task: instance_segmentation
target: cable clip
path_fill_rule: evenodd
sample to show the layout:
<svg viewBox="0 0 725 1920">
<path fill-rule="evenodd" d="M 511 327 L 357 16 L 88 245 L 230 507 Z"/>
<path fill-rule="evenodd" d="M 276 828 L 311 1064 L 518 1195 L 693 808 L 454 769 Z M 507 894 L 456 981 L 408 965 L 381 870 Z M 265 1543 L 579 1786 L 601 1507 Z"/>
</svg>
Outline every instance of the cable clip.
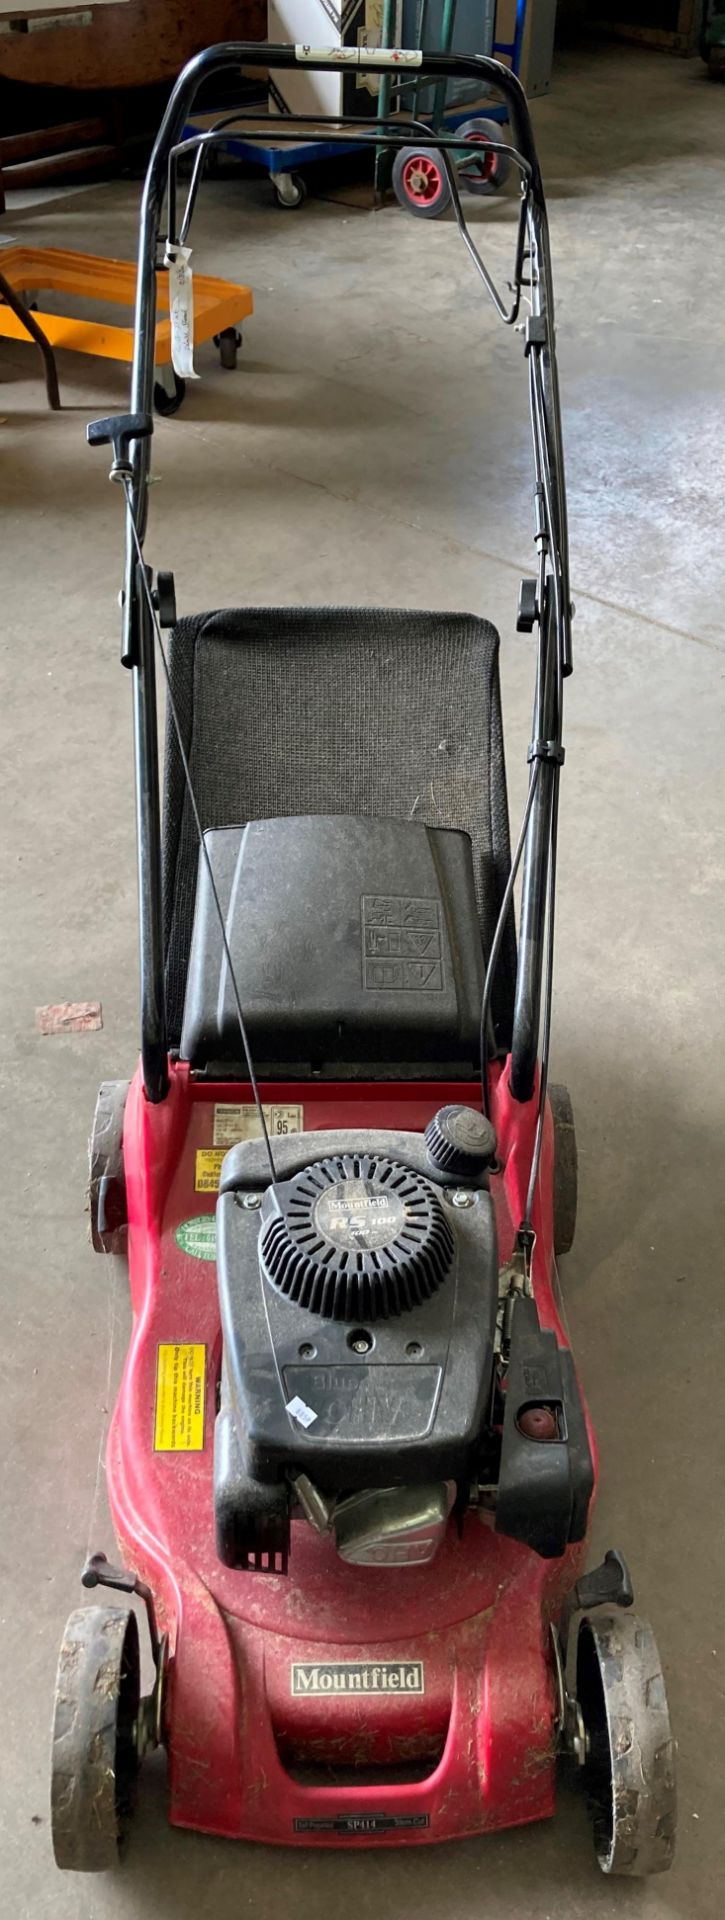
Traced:
<svg viewBox="0 0 725 1920">
<path fill-rule="evenodd" d="M 547 740 L 537 739 L 532 742 L 528 749 L 527 758 L 529 763 L 535 760 L 544 761 L 562 766 L 565 759 L 565 748 L 555 740 Z"/>
<path fill-rule="evenodd" d="M 529 315 L 526 322 L 525 337 L 525 353 L 527 357 L 533 347 L 545 347 L 547 343 L 547 322 L 545 314 Z"/>
</svg>

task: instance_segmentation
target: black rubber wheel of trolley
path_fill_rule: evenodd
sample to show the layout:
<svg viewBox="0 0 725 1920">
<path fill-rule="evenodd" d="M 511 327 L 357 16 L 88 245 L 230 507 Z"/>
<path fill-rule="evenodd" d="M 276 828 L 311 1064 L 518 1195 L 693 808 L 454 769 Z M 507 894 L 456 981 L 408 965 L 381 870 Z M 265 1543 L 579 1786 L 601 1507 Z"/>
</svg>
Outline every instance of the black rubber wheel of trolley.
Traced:
<svg viewBox="0 0 725 1920">
<path fill-rule="evenodd" d="M 554 1188 L 553 1201 L 554 1249 L 557 1256 L 565 1255 L 570 1251 L 575 1237 L 578 1193 L 578 1161 L 574 1118 L 571 1098 L 565 1085 L 549 1084 L 547 1091 L 554 1125 Z"/>
<path fill-rule="evenodd" d="M 154 386 L 154 404 L 156 412 L 163 417 L 171 416 L 177 413 L 182 405 L 186 394 L 186 381 L 174 373 L 174 391 L 170 394 L 161 382 L 157 381 Z"/>
<path fill-rule="evenodd" d="M 583 1777 L 592 1815 L 595 1846 L 600 1866 L 606 1874 L 642 1877 L 670 1869 L 674 1855 L 676 1819 L 675 1751 L 660 1658 L 649 1623 L 631 1612 L 598 1610 L 580 1621 L 576 1649 L 576 1695 L 587 1743 Z"/>
<path fill-rule="evenodd" d="M 242 332 L 233 327 L 225 329 L 219 334 L 214 336 L 214 344 L 218 347 L 221 366 L 228 370 L 236 369 L 238 357 L 238 350 L 242 344 Z"/>
<path fill-rule="evenodd" d="M 485 118 L 473 118 L 456 129 L 456 136 L 472 148 L 471 158 L 466 154 L 456 154 L 460 188 L 481 196 L 493 197 L 504 187 L 511 171 L 511 163 L 507 156 L 494 152 L 489 143 L 506 139 L 506 130 L 496 122 Z"/>
<path fill-rule="evenodd" d="M 303 203 L 307 196 L 307 189 L 306 182 L 300 174 L 292 173 L 286 176 L 287 185 L 283 188 L 279 186 L 276 179 L 272 175 L 272 183 L 277 205 L 284 210 L 295 210 Z"/>
<path fill-rule="evenodd" d="M 417 218 L 434 219 L 443 214 L 450 203 L 451 195 L 449 183 L 441 153 L 436 148 L 420 149 L 411 146 L 402 148 L 395 156 L 392 172 L 392 186 L 399 204 Z"/>
<path fill-rule="evenodd" d="M 51 1829 L 55 1861 L 60 1868 L 83 1872 L 104 1871 L 116 1865 L 134 1805 L 138 1766 L 137 1733 L 140 1697 L 139 1635 L 133 1610 L 95 1606 L 73 1611 L 66 1625 L 58 1663 L 52 1739 L 51 1784 Z"/>
</svg>

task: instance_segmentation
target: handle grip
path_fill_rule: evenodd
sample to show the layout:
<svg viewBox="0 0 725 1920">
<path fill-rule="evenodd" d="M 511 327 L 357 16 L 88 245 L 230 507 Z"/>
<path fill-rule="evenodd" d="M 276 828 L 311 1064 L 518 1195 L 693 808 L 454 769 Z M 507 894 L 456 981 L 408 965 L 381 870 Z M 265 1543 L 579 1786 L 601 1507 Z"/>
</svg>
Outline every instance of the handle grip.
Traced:
<svg viewBox="0 0 725 1920">
<path fill-rule="evenodd" d="M 153 417 L 145 411 L 104 417 L 89 423 L 86 430 L 87 443 L 92 446 L 112 444 L 114 456 L 110 472 L 111 481 L 122 481 L 133 477 L 129 451 L 131 442 L 149 437 L 153 432 Z"/>
</svg>

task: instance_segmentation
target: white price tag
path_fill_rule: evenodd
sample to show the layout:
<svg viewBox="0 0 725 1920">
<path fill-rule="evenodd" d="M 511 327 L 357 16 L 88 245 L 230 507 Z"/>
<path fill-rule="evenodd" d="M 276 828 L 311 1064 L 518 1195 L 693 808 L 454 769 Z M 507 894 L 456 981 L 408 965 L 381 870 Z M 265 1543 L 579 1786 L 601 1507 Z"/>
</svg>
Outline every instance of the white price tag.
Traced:
<svg viewBox="0 0 725 1920">
<path fill-rule="evenodd" d="M 240 1142 L 261 1137 L 261 1129 L 256 1106 L 252 1104 L 243 1105 L 223 1103 L 217 1103 L 214 1107 L 213 1134 L 213 1147 L 226 1149 Z M 276 1138 L 304 1131 L 304 1111 L 302 1106 L 275 1105 L 264 1103 L 263 1111 L 269 1133 Z"/>
<path fill-rule="evenodd" d="M 189 247 L 167 242 L 164 261 L 169 277 L 169 305 L 170 309 L 172 364 L 178 377 L 182 379 L 195 379 L 199 377 L 194 368 L 193 359 L 193 277 L 190 263 L 191 251 Z"/>
<path fill-rule="evenodd" d="M 305 1429 L 309 1428 L 317 1419 L 317 1414 L 298 1396 L 294 1396 L 286 1405 L 286 1411 Z"/>
</svg>

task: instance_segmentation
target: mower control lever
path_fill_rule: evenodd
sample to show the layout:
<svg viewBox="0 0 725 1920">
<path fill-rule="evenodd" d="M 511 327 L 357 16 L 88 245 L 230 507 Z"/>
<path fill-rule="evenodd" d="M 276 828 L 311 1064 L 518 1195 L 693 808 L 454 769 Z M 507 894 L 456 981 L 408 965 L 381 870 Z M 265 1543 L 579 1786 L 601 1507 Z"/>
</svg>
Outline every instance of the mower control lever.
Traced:
<svg viewBox="0 0 725 1920">
<path fill-rule="evenodd" d="M 588 1612 L 594 1607 L 604 1604 L 627 1608 L 634 1603 L 634 1591 L 630 1573 L 624 1556 L 617 1550 L 608 1550 L 602 1564 L 591 1572 L 582 1576 L 577 1582 L 573 1593 L 574 1605 L 576 1609 Z"/>
<path fill-rule="evenodd" d="M 539 618 L 538 593 L 538 585 L 536 579 L 528 577 L 522 579 L 520 584 L 516 627 L 518 632 L 532 632 Z"/>
<path fill-rule="evenodd" d="M 606 1552 L 603 1562 L 589 1573 L 582 1575 L 566 1597 L 559 1625 L 559 1633 L 562 1645 L 566 1649 L 574 1615 L 578 1612 L 590 1613 L 594 1609 L 603 1605 L 627 1608 L 633 1606 L 634 1596 L 632 1580 L 626 1560 L 620 1551 L 611 1549 Z"/>
<path fill-rule="evenodd" d="M 153 431 L 153 418 L 151 413 L 119 414 L 102 418 L 89 423 L 86 430 L 87 441 L 90 446 L 113 445 L 113 460 L 110 472 L 110 480 L 121 482 L 132 479 L 133 473 L 129 456 L 130 442 L 149 437 Z"/>
<path fill-rule="evenodd" d="M 147 1584 L 131 1571 L 113 1566 L 103 1553 L 95 1553 L 88 1558 L 81 1574 L 81 1584 L 87 1589 L 103 1586 L 113 1590 L 134 1594 L 142 1600 L 146 1609 L 154 1662 L 158 1668 L 160 1644 L 152 1593 Z"/>
</svg>

